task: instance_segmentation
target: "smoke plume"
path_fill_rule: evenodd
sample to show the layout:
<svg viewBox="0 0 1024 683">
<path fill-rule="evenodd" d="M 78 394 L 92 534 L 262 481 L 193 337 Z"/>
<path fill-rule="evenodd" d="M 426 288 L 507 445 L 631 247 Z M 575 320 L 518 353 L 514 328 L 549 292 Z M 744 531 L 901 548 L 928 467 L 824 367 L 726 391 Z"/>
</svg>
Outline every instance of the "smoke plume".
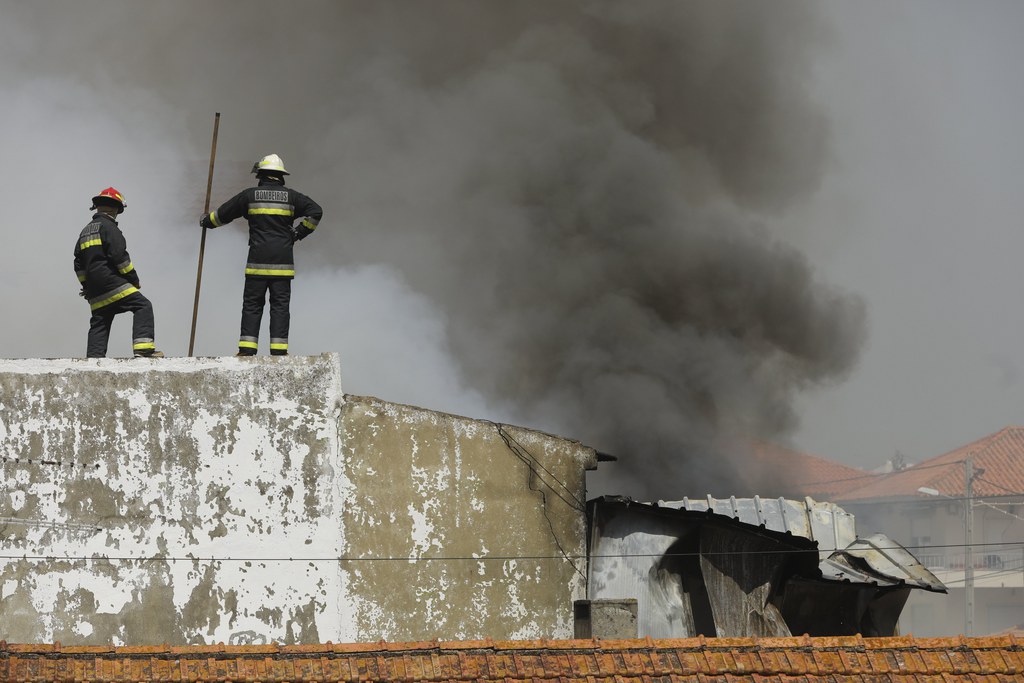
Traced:
<svg viewBox="0 0 1024 683">
<path fill-rule="evenodd" d="M 804 90 L 826 29 L 806 3 L 669 2 L 480 2 L 268 3 L 107 3 L 100 21 L 89 3 L 67 3 L 64 30 L 48 27 L 40 5 L 10 8 L 25 32 L 54 32 L 46 50 L 18 64 L 32 72 L 90 83 L 97 94 L 146 91 L 165 103 L 153 131 L 172 122 L 193 131 L 189 155 L 201 159 L 208 141 L 208 113 L 225 111 L 224 159 L 251 159 L 277 151 L 292 169 L 294 185 L 326 206 L 323 227 L 299 251 L 300 269 L 318 270 L 319 291 L 296 294 L 316 316 L 343 317 L 329 288 L 335 274 L 369 265 L 387 269 L 437 309 L 449 355 L 463 381 L 492 405 L 528 424 L 581 440 L 620 457 L 619 464 L 602 466 L 599 488 L 640 498 L 769 493 L 742 458 L 746 439 L 779 438 L 796 425 L 791 400 L 803 389 L 842 378 L 853 366 L 864 336 L 864 312 L 859 300 L 819 282 L 799 252 L 765 231 L 757 216 L 775 215 L 812 194 L 829 158 L 829 126 Z M 182 173 L 182 194 L 200 195 L 201 163 Z M 195 202 L 180 223 L 193 226 Z"/>
</svg>

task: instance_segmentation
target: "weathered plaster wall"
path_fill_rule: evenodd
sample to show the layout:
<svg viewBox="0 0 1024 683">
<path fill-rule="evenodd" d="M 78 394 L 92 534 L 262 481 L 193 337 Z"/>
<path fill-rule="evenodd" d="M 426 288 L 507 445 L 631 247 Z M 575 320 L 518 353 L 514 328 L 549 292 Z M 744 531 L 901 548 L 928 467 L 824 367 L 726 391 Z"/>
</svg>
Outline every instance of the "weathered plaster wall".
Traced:
<svg viewBox="0 0 1024 683">
<path fill-rule="evenodd" d="M 0 443 L 4 490 L 0 500 L 0 517 L 18 519 L 0 525 L 0 632 L 7 641 L 59 641 L 67 643 L 227 642 L 255 634 L 288 642 L 319 640 L 321 630 L 332 635 L 341 631 L 341 614 L 323 599 L 339 592 L 343 578 L 336 563 L 271 561 L 258 558 L 337 556 L 344 541 L 332 511 L 345 482 L 337 476 L 338 428 L 342 394 L 336 357 L 321 356 L 252 362 L 243 359 L 87 360 L 0 360 Z"/>
<path fill-rule="evenodd" d="M 354 620 L 357 640 L 390 640 L 571 637 L 573 632 L 572 600 L 585 598 L 585 469 L 597 466 L 593 449 L 534 431 L 363 398 L 349 396 L 344 409 L 344 472 L 353 494 L 343 505 L 343 526 L 349 553 L 364 560 L 345 564 L 347 581 L 355 609 Z"/>
<path fill-rule="evenodd" d="M 594 466 L 594 452 L 575 443 L 536 433 L 389 403 L 343 395 L 337 355 L 313 357 L 132 360 L 0 360 L 0 556 L 0 638 L 19 642 L 110 643 L 320 642 L 377 639 L 570 636 L 572 599 L 583 597 L 584 548 L 583 469 Z"/>
</svg>

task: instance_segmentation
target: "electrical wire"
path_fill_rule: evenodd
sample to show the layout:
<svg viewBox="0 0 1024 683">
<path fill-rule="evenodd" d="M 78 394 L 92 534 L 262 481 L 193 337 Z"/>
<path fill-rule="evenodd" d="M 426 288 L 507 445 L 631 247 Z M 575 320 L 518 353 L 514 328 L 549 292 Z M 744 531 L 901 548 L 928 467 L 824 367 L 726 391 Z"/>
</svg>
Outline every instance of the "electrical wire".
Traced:
<svg viewBox="0 0 1024 683">
<path fill-rule="evenodd" d="M 900 474 L 904 472 L 913 471 L 915 472 L 939 468 L 944 468 L 958 464 L 963 464 L 967 459 L 934 464 L 913 466 L 891 472 L 879 473 L 866 473 L 863 475 L 838 479 L 808 482 L 807 485 L 819 486 L 825 484 L 841 483 L 865 479 L 874 479 L 878 480 Z"/>
<path fill-rule="evenodd" d="M 992 509 L 1002 514 L 1024 522 L 1024 517 L 1015 514 L 1006 510 L 1001 509 L 998 505 L 990 503 L 978 496 L 972 496 L 969 498 L 965 496 L 961 496 L 957 497 L 940 494 L 937 498 L 942 501 L 946 501 L 963 502 L 968 500 L 972 502 L 972 507 L 984 507 Z M 901 501 L 893 501 L 885 504 L 911 505 L 928 502 L 932 502 L 936 497 L 931 495 L 930 498 Z M 1012 504 L 1003 504 L 1006 505 L 1024 505 L 1024 502 Z"/>
<path fill-rule="evenodd" d="M 914 504 L 933 502 L 937 498 L 943 501 L 950 501 L 959 502 L 970 501 L 973 507 L 985 507 L 990 508 L 1002 514 L 1019 520 L 1024 521 L 1023 517 L 1002 509 L 998 506 L 984 500 L 985 496 L 951 496 L 940 493 L 937 496 L 929 494 L 927 498 L 899 501 L 892 501 L 885 504 L 915 505 Z M 1005 504 L 1003 505 L 1024 505 L 1024 501 L 1015 503 Z M 1013 494 L 1016 495 L 1024 495 L 1024 494 Z"/>
<path fill-rule="evenodd" d="M 1024 492 L 1014 491 L 1003 486 L 995 483 L 991 481 L 980 476 L 975 476 L 975 480 L 982 482 L 1006 492 L 1012 495 L 1024 495 Z"/>
<path fill-rule="evenodd" d="M 967 462 L 967 457 L 963 459 L 928 465 L 922 465 L 912 466 L 891 472 L 881 473 L 869 473 L 852 477 L 832 480 L 809 482 L 810 485 L 816 486 L 872 478 L 880 479 L 910 471 L 916 472 L 931 469 L 949 467 L 955 465 L 961 465 Z M 979 473 L 975 473 L 974 479 L 1014 495 L 1024 495 L 1024 492 L 1012 490 L 981 477 Z M 1008 436 L 1004 434 L 997 439 L 985 444 L 981 450 L 969 453 L 968 457 L 974 457 L 997 444 Z"/>
<path fill-rule="evenodd" d="M 918 497 L 913 499 L 903 500 L 884 501 L 879 504 L 892 505 L 911 505 L 926 502 L 933 502 L 938 500 L 945 501 L 964 501 L 969 499 L 965 496 L 951 496 L 941 493 L 937 496 L 922 493 L 922 497 Z M 990 495 L 971 495 L 970 500 L 981 503 L 984 499 L 994 497 Z M 1024 499 L 1016 503 L 1004 503 L 1004 505 L 1024 505 Z M 863 504 L 856 501 L 849 501 L 845 504 Z M 1024 493 L 1017 493 L 1016 496 L 1024 497 Z M 872 505 L 880 501 L 872 501 Z M 1005 496 L 997 496 L 1001 498 Z"/>
<path fill-rule="evenodd" d="M 577 555 L 564 553 L 559 555 L 432 556 L 425 557 L 407 556 L 359 557 L 338 556 L 334 557 L 286 557 L 264 556 L 238 557 L 195 556 L 171 556 L 165 555 L 144 557 L 83 555 L 38 555 L 1 553 L 0 559 L 13 560 L 71 560 L 159 562 L 299 562 L 322 563 L 423 562 L 548 561 L 553 560 L 651 558 L 676 557 L 709 557 L 713 556 L 819 554 L 819 547 L 805 549 L 785 548 L 770 550 L 738 551 L 702 551 L 655 553 L 612 553 L 593 555 Z M 875 546 L 879 550 L 911 550 L 957 548 L 967 547 L 963 543 L 908 546 Z M 981 548 L 997 546 L 1024 549 L 1024 541 L 993 543 L 973 543 L 968 547 Z M 844 548 L 833 552 L 844 552 Z"/>
<path fill-rule="evenodd" d="M 978 568 L 975 568 L 975 573 L 973 580 L 976 588 L 984 588 L 987 586 L 977 586 L 979 580 L 988 580 L 1005 576 L 1018 575 L 1024 573 L 1024 566 L 1018 566 L 1007 569 L 1006 568 L 992 572 L 987 571 L 983 569 L 980 571 L 986 572 L 979 577 Z M 962 578 L 951 579 L 943 582 L 947 587 L 951 586 L 966 585 L 966 577 Z M 958 573 L 963 571 L 962 569 L 948 570 L 945 571 L 954 571 Z"/>
<path fill-rule="evenodd" d="M 521 457 L 521 456 L 512 445 L 513 442 L 521 451 L 527 455 L 530 462 L 541 469 L 567 493 L 574 503 L 569 502 L 562 496 L 534 470 L 534 472 L 543 483 L 564 502 L 568 505 L 582 512 L 585 512 L 585 503 L 575 496 L 573 492 L 561 481 L 552 473 L 548 469 L 505 429 L 506 425 L 492 422 L 491 424 L 497 429 L 499 435 L 505 443 L 508 448 Z"/>
<path fill-rule="evenodd" d="M 569 562 L 577 573 L 587 578 L 572 560 L 588 558 L 584 555 L 571 555 L 565 552 L 555 534 L 553 524 L 547 512 L 546 494 L 530 484 L 530 488 L 541 494 L 544 513 L 560 555 L 528 555 L 469 557 L 447 556 L 429 557 L 303 557 L 212 557 L 169 556 L 149 557 L 76 555 L 20 555 L 0 554 L 0 559 L 15 560 L 56 560 L 142 562 L 158 561 L 257 562 L 378 562 L 465 561 L 470 562 L 493 561 L 533 561 L 564 560 Z M 505 425 L 492 422 L 507 448 L 527 465 L 531 473 L 541 484 L 571 508 L 585 512 L 585 504 L 562 482 L 505 429 Z M 779 549 L 763 551 L 733 551 L 677 553 L 622 554 L 591 556 L 591 559 L 728 555 L 816 553 L 818 549 Z M 814 485 L 840 483 L 865 479 L 883 479 L 908 470 L 880 474 L 868 473 L 854 477 L 815 482 Z M 895 546 L 878 549 L 883 550 L 907 549 L 920 550 L 968 547 L 962 544 Z M 3 462 L 63 466 L 62 461 L 24 459 L 3 457 Z M 965 463 L 965 459 L 910 468 L 916 471 L 947 467 Z M 1005 511 L 982 500 L 980 496 L 971 496 L 972 501 L 1023 521 L 1024 518 Z M 997 546 L 1024 546 L 1024 542 L 1011 543 L 972 543 L 969 547 L 978 548 Z M 1024 495 L 978 476 L 976 479 L 1014 495 Z M 550 477 L 572 500 L 567 499 L 538 472 L 538 468 Z M 943 500 L 962 501 L 968 498 L 942 495 Z M 892 502 L 904 505 L 916 504 L 918 499 Z M 12 518 L 0 520 L 4 523 L 28 523 Z M 67 462 L 71 466 L 88 467 L 83 463 Z M 40 527 L 52 524 L 43 522 Z"/>
<path fill-rule="evenodd" d="M 528 482 L 528 488 L 535 491 L 541 495 L 542 510 L 549 527 L 552 538 L 560 553 L 576 572 L 586 582 L 588 577 L 569 557 L 558 538 L 548 511 L 546 494 L 533 486 L 534 477 L 540 481 L 566 504 L 581 512 L 585 512 L 584 508 L 574 506 L 566 500 L 538 474 L 533 464 L 535 464 L 546 472 L 568 492 L 578 504 L 582 506 L 580 502 L 565 485 L 560 482 L 521 444 L 504 429 L 504 425 L 492 423 L 508 449 L 526 464 L 531 473 Z M 513 441 L 519 449 L 512 446 Z"/>
</svg>

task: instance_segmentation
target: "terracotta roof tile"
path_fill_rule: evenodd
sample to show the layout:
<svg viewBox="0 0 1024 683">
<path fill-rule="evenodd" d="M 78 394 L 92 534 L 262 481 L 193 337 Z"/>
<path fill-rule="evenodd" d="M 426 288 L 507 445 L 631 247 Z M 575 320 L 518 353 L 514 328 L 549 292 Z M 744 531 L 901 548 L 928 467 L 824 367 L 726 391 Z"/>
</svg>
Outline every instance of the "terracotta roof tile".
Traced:
<svg viewBox="0 0 1024 683">
<path fill-rule="evenodd" d="M 779 671 L 785 661 L 779 651 L 773 650 L 762 650 L 756 653 L 760 671 Z"/>
<path fill-rule="evenodd" d="M 831 674 L 841 672 L 844 668 L 836 652 L 823 649 L 817 649 L 812 652 L 816 673 L 823 674 Z"/>
<path fill-rule="evenodd" d="M 750 445 L 749 457 L 756 473 L 770 473 L 779 490 L 772 493 L 787 496 L 810 496 L 819 500 L 831 500 L 842 492 L 858 487 L 873 479 L 873 475 L 869 472 L 826 459 L 819 456 L 799 451 L 776 444 L 764 442 L 756 442 Z"/>
<path fill-rule="evenodd" d="M 871 639 L 857 637 L 835 638 L 711 639 L 597 641 L 593 640 L 441 643 L 390 643 L 304 646 L 98 647 L 86 648 L 0 643 L 0 679 L 20 681 L 283 681 L 310 683 L 316 681 L 487 681 L 543 681 L 609 683 L 705 681 L 709 683 L 865 683 L 870 680 L 891 683 L 953 683 L 984 681 L 1016 682 L 1024 671 L 1024 642 L 1012 635 L 986 638 L 918 639 L 911 637 Z"/>
<path fill-rule="evenodd" d="M 681 673 L 681 667 L 677 656 L 670 650 L 651 649 L 652 669 L 657 673 L 654 675 L 667 676 Z"/>
<path fill-rule="evenodd" d="M 896 497 L 927 497 L 917 490 L 921 487 L 932 488 L 947 496 L 956 497 L 964 494 L 964 462 L 968 455 L 974 455 L 974 466 L 985 471 L 974 481 L 974 495 L 991 497 L 1024 494 L 1024 427 L 1011 426 L 956 449 L 897 472 L 873 476 L 859 485 L 846 489 L 835 496 L 836 502 L 882 499 Z"/>
<path fill-rule="evenodd" d="M 698 650 L 690 650 L 688 651 L 679 649 L 675 654 L 680 663 L 680 673 L 684 675 L 692 675 L 699 672 L 710 670 L 705 658 L 703 652 Z"/>
<path fill-rule="evenodd" d="M 1006 668 L 1006 663 L 998 650 L 978 650 L 973 653 L 976 660 L 981 670 L 989 671 L 994 670 L 1000 670 Z"/>
<path fill-rule="evenodd" d="M 837 649 L 836 653 L 842 665 L 840 671 L 857 671 L 864 670 L 868 663 L 865 655 L 862 651 L 858 651 L 855 647 Z"/>
</svg>

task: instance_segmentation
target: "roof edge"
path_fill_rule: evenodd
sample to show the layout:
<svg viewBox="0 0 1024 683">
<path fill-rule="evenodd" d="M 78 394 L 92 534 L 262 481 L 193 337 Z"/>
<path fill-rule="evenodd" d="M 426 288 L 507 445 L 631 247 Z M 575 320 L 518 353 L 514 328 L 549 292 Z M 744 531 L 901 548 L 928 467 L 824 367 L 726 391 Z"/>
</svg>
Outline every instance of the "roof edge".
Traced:
<svg viewBox="0 0 1024 683">
<path fill-rule="evenodd" d="M 60 643 L 41 644 L 0 642 L 0 658 L 14 654 L 81 656 L 118 655 L 122 656 L 171 657 L 251 656 L 262 657 L 269 655 L 293 656 L 398 652 L 492 650 L 563 650 L 582 651 L 676 649 L 683 650 L 726 650 L 747 649 L 762 650 L 796 648 L 847 648 L 861 650 L 947 650 L 951 648 L 992 649 L 1010 648 L 1024 650 L 1024 639 L 1010 632 L 1004 635 L 977 637 L 956 636 L 936 638 L 918 638 L 911 635 L 890 637 L 868 638 L 861 636 L 801 636 L 762 638 L 716 638 L 700 637 L 677 639 L 661 639 L 645 638 L 614 640 L 597 639 L 531 640 L 410 641 L 406 642 L 327 643 L 310 645 L 226 645 L 222 643 L 213 645 L 180 646 L 167 644 L 132 646 L 99 645 L 87 646 L 64 646 Z"/>
</svg>

